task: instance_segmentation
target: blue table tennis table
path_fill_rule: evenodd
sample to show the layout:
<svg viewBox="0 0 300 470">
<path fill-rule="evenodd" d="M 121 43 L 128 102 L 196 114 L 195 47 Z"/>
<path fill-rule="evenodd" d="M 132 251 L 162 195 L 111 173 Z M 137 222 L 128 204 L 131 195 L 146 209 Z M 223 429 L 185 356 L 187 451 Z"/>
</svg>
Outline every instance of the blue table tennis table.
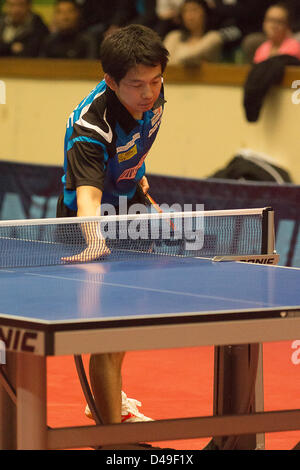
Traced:
<svg viewBox="0 0 300 470">
<path fill-rule="evenodd" d="M 286 410 L 265 413 L 261 407 L 243 414 L 215 412 L 213 416 L 164 420 L 143 423 L 52 429 L 47 428 L 46 403 L 46 356 L 53 356 L 167 348 L 179 348 L 212 345 L 219 347 L 260 344 L 264 342 L 293 340 L 300 337 L 300 270 L 296 269 L 239 262 L 216 262 L 209 259 L 161 256 L 157 258 L 133 259 L 126 262 L 110 261 L 0 270 L 0 339 L 5 340 L 7 363 L 3 371 L 12 375 L 16 394 L 16 435 L 10 436 L 11 424 L 8 404 L 11 392 L 8 387 L 0 386 L 0 443 L 3 449 L 13 444 L 20 449 L 52 449 L 119 444 L 141 441 L 147 442 L 212 436 L 255 435 L 266 432 L 300 429 L 300 410 Z"/>
</svg>

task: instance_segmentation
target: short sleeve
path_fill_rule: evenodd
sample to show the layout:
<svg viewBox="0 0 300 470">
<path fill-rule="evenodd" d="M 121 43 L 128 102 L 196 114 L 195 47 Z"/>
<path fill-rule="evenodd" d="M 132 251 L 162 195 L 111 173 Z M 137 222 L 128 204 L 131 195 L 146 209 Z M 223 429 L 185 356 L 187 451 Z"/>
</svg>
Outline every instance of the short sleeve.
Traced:
<svg viewBox="0 0 300 470">
<path fill-rule="evenodd" d="M 67 152 L 66 188 L 69 190 L 75 189 L 79 186 L 86 185 L 97 187 L 98 189 L 103 190 L 106 170 L 106 163 L 108 159 L 108 154 L 105 145 L 95 140 L 83 138 L 74 139 Z"/>
</svg>

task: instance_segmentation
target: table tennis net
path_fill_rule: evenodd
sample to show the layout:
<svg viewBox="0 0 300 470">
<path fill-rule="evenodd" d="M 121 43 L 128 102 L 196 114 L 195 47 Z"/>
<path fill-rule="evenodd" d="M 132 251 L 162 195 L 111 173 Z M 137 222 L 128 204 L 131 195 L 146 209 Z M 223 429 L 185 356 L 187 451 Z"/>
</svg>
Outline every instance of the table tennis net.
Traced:
<svg viewBox="0 0 300 470">
<path fill-rule="evenodd" d="M 212 257 L 220 255 L 256 255 L 262 253 L 263 240 L 266 236 L 263 221 L 264 209 L 247 210 L 186 212 L 97 217 L 87 218 L 37 219 L 18 221 L 0 221 L 0 268 L 56 265 L 77 262 L 128 260 L 137 257 L 169 256 L 184 257 Z"/>
</svg>

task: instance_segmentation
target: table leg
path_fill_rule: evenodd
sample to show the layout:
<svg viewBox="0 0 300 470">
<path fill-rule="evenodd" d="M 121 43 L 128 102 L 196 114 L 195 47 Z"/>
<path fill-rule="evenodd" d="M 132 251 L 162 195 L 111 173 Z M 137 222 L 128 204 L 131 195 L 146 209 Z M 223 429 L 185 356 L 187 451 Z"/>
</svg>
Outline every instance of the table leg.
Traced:
<svg viewBox="0 0 300 470">
<path fill-rule="evenodd" d="M 258 408 L 263 408 L 262 397 L 262 380 L 257 385 L 257 371 L 262 375 L 262 369 L 257 367 L 262 364 L 259 359 L 260 347 L 259 343 L 249 345 L 221 346 L 215 347 L 214 395 L 214 415 L 223 415 L 246 414 L 253 412 L 258 411 L 255 401 L 257 393 L 257 398 L 260 402 Z M 244 434 L 240 436 L 224 436 L 213 439 L 220 449 L 232 449 L 247 450 L 261 448 L 263 447 L 261 436 L 258 443 L 258 436 Z"/>
<path fill-rule="evenodd" d="M 2 371 L 4 375 L 3 377 L 1 374 L 0 387 L 0 450 L 12 450 L 16 449 L 16 408 L 14 400 L 13 393 L 10 394 L 5 382 L 5 376 L 9 379 L 10 384 L 15 388 L 16 384 L 16 366 L 17 362 L 16 353 L 10 352 L 6 352 L 6 359 L 5 364 L 1 365 Z"/>
<path fill-rule="evenodd" d="M 259 354 L 257 372 L 255 392 L 255 412 L 264 412 L 264 386 L 263 363 L 263 344 L 259 344 Z M 265 433 L 261 433 L 256 435 L 256 450 L 265 450 Z"/>
<path fill-rule="evenodd" d="M 25 353 L 18 354 L 17 375 L 17 445 L 18 449 L 47 449 L 47 441 L 46 382 L 46 357 Z"/>
</svg>

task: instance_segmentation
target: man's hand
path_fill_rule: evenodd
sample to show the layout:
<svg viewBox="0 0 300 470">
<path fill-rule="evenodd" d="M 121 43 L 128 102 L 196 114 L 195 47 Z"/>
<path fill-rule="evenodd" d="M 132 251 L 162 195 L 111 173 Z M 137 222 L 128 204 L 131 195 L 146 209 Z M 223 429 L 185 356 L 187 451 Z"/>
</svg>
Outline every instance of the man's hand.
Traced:
<svg viewBox="0 0 300 470">
<path fill-rule="evenodd" d="M 111 253 L 109 248 L 107 247 L 105 239 L 100 231 L 100 226 L 99 222 L 86 222 L 81 224 L 82 233 L 86 242 L 87 246 L 83 251 L 75 255 L 61 258 L 63 262 L 88 262 L 100 259 L 102 259 Z M 100 207 L 102 196 L 102 192 L 97 188 L 89 186 L 81 186 L 77 188 L 77 201 L 78 211 L 77 213 L 78 217 L 85 216 L 93 216 L 101 214 Z"/>
<path fill-rule="evenodd" d="M 86 249 L 79 253 L 75 255 L 67 257 L 61 257 L 62 261 L 67 262 L 89 262 L 105 258 L 111 253 L 110 249 L 106 245 L 105 239 L 100 239 L 94 238 L 89 241 Z M 87 228 L 83 229 L 83 233 L 86 233 L 86 229 Z M 97 234 L 94 236 L 97 237 Z"/>
</svg>

